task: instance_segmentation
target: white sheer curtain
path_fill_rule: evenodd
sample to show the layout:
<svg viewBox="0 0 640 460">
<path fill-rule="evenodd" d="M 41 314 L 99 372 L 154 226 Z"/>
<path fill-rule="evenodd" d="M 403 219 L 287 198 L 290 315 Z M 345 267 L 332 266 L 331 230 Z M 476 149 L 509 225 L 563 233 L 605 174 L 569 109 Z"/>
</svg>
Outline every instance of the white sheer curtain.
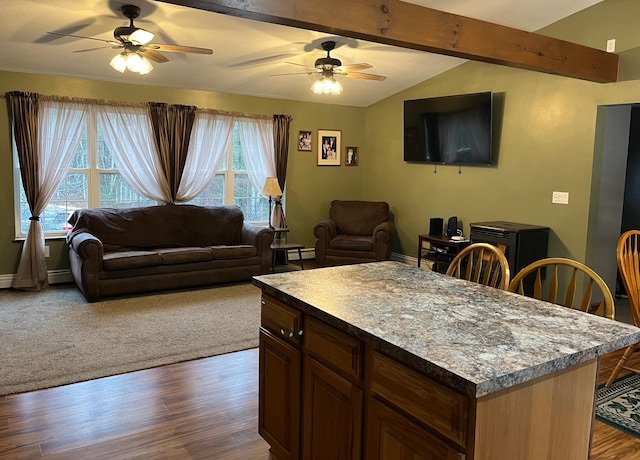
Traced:
<svg viewBox="0 0 640 460">
<path fill-rule="evenodd" d="M 266 177 L 276 177 L 276 172 L 274 152 L 273 123 L 273 119 L 254 119 L 250 118 L 236 117 L 239 129 L 239 134 L 244 156 L 245 164 L 250 182 L 256 190 L 261 191 L 264 185 Z"/>
<path fill-rule="evenodd" d="M 81 134 L 86 118 L 87 106 L 76 102 L 48 100 L 39 100 L 38 115 L 37 163 L 38 191 L 36 202 L 30 203 L 32 215 L 36 218 L 40 216 L 66 176 L 79 146 Z M 38 290 L 48 288 L 48 278 L 45 255 L 45 241 L 40 222 L 35 218 L 31 220 L 23 247 L 17 273 L 12 284 L 12 288 Z"/>
<path fill-rule="evenodd" d="M 191 133 L 185 165 L 175 202 L 187 202 L 192 200 L 203 191 L 212 181 L 232 141 L 233 127 L 234 118 L 228 115 L 200 112 L 196 112 L 193 128 Z"/>
<path fill-rule="evenodd" d="M 162 166 L 153 140 L 153 132 L 147 107 L 134 107 L 114 105 L 97 105 L 96 110 L 98 125 L 102 130 L 105 142 L 118 167 L 119 172 L 130 186 L 138 193 L 150 199 L 164 203 L 171 202 L 170 188 L 165 176 L 162 171 Z"/>
</svg>

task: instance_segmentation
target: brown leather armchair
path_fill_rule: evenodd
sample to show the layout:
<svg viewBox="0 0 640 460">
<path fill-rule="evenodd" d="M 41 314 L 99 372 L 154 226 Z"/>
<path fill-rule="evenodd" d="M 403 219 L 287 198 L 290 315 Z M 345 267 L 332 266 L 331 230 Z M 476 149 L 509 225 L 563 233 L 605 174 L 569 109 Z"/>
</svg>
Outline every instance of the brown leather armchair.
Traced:
<svg viewBox="0 0 640 460">
<path fill-rule="evenodd" d="M 390 220 L 388 203 L 384 202 L 354 201 L 345 201 L 335 200 L 331 202 L 329 218 L 318 223 L 314 227 L 316 263 L 320 266 L 338 265 L 380 261 L 390 259 L 392 239 L 395 231 L 394 225 Z"/>
</svg>

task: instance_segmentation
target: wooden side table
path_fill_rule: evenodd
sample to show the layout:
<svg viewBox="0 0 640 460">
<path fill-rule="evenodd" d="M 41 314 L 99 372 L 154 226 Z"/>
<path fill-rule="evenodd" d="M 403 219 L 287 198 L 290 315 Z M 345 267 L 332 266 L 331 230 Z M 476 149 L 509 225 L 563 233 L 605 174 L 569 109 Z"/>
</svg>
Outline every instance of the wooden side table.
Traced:
<svg viewBox="0 0 640 460">
<path fill-rule="evenodd" d="M 293 243 L 279 240 L 275 241 L 271 244 L 271 248 L 273 252 L 272 257 L 272 271 L 275 271 L 275 267 L 276 255 L 280 252 L 284 252 L 284 256 L 285 264 L 288 260 L 287 255 L 288 250 L 296 250 L 298 251 L 301 269 L 304 270 L 303 261 L 301 251 L 305 247 L 303 244 Z"/>
<path fill-rule="evenodd" d="M 433 270 L 444 273 L 448 266 L 455 256 L 459 252 L 470 244 L 470 240 L 454 241 L 444 236 L 437 236 L 423 234 L 419 235 L 418 260 L 418 267 L 420 267 L 423 258 L 434 262 Z M 423 255 L 423 251 L 427 252 Z"/>
</svg>

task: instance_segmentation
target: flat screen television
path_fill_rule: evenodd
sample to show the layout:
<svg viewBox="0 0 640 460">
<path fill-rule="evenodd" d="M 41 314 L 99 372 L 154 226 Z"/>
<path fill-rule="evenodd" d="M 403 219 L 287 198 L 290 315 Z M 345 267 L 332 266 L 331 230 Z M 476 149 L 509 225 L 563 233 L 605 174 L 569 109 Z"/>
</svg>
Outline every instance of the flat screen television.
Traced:
<svg viewBox="0 0 640 460">
<path fill-rule="evenodd" d="M 491 165 L 493 156 L 492 131 L 493 93 L 489 92 L 410 100 L 404 101 L 404 161 L 443 164 L 468 165 Z"/>
</svg>

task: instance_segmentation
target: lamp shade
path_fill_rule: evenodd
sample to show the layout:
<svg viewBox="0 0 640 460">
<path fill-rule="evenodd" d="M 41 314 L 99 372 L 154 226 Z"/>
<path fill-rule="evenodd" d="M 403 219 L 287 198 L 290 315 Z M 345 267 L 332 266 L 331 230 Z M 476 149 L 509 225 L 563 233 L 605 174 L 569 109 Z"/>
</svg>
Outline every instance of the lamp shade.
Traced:
<svg viewBox="0 0 640 460">
<path fill-rule="evenodd" d="M 341 84 L 332 77 L 328 77 L 324 75 L 312 84 L 311 89 L 314 93 L 319 94 L 325 94 L 338 95 L 342 93 L 343 89 Z"/>
<path fill-rule="evenodd" d="M 150 42 L 154 38 L 154 34 L 150 32 L 143 29 L 138 28 L 128 37 L 131 42 L 138 45 L 144 45 Z"/>
<path fill-rule="evenodd" d="M 126 53 L 122 53 L 117 55 L 110 61 L 110 66 L 116 70 L 122 73 L 126 70 L 127 66 L 127 58 Z"/>
<path fill-rule="evenodd" d="M 267 177 L 264 186 L 262 190 L 262 194 L 266 196 L 275 196 L 279 197 L 283 195 L 283 193 L 279 185 L 278 181 L 276 177 Z"/>
</svg>

